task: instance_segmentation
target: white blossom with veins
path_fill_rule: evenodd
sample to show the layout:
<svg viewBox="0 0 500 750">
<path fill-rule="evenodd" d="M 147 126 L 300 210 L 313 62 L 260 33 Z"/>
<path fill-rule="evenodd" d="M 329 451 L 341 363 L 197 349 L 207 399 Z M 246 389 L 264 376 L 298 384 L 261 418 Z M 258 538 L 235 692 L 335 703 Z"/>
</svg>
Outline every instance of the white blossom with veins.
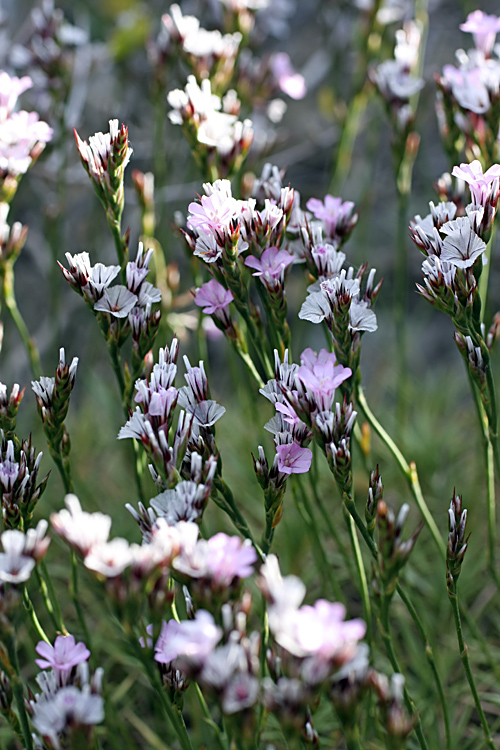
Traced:
<svg viewBox="0 0 500 750">
<path fill-rule="evenodd" d="M 35 561 L 32 557 L 25 554 L 25 546 L 26 538 L 24 532 L 17 530 L 9 530 L 2 533 L 0 538 L 3 546 L 4 552 L 0 554 L 0 582 L 21 583 L 28 580 L 35 566 Z"/>
</svg>

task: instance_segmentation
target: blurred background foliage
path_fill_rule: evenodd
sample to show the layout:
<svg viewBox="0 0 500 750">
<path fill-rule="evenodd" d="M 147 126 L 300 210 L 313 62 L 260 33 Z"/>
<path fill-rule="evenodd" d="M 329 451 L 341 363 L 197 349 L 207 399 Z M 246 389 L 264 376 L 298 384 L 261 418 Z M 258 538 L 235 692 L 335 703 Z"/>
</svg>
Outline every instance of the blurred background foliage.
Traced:
<svg viewBox="0 0 500 750">
<path fill-rule="evenodd" d="M 65 282 L 55 261 L 64 261 L 64 253 L 90 252 L 92 262 L 114 263 L 114 249 L 104 216 L 80 163 L 71 128 L 76 127 L 82 139 L 107 128 L 110 117 L 127 123 L 134 153 L 126 177 L 126 204 L 123 226 L 130 226 L 132 258 L 140 235 L 140 211 L 131 180 L 132 169 L 155 172 L 157 236 L 167 263 L 179 264 L 179 293 L 193 288 L 191 265 L 180 237 L 173 230 L 174 217 L 201 191 L 201 180 L 180 130 L 167 120 L 166 91 L 184 84 L 187 71 L 178 66 L 161 89 L 156 85 L 146 46 L 157 36 L 168 3 L 157 0 L 62 0 L 58 4 L 69 22 L 84 30 L 87 40 L 74 49 L 68 99 L 62 111 L 51 113 L 47 92 L 36 85 L 22 96 L 22 107 L 37 109 L 56 130 L 54 140 L 21 185 L 11 210 L 11 218 L 29 225 L 28 240 L 16 265 L 17 302 L 40 349 L 44 374 L 54 374 L 60 346 L 81 359 L 66 426 L 71 434 L 74 485 L 86 511 L 101 510 L 113 516 L 113 535 L 139 540 L 137 525 L 123 507 L 126 501 L 136 505 L 128 441 L 115 441 L 123 416 L 105 345 L 86 308 Z M 489 638 L 493 655 L 500 656 L 497 590 L 482 577 L 486 544 L 485 493 L 479 434 L 465 372 L 452 339 L 452 325 L 413 292 L 422 258 L 409 241 L 409 335 L 408 426 L 403 439 L 406 455 L 417 463 L 424 494 L 445 539 L 447 532 L 447 511 L 454 486 L 463 496 L 472 535 L 461 579 L 462 595 L 478 625 Z M 309 86 L 303 101 L 287 100 L 287 113 L 278 125 L 255 119 L 262 148 L 251 152 L 244 168 L 259 174 L 266 160 L 287 169 L 287 182 L 300 191 L 303 206 L 309 197 L 323 198 L 329 190 L 341 126 L 352 91 L 362 2 L 332 0 L 283 1 L 283 23 L 264 39 L 258 51 L 286 50 Z M 374 411 L 386 427 L 395 429 L 395 329 L 393 317 L 396 196 L 391 160 L 390 131 L 381 102 L 373 97 L 362 116 L 350 165 L 335 192 L 360 207 L 360 220 L 346 248 L 349 264 L 375 266 L 385 281 L 377 307 L 378 331 L 364 338 L 362 364 L 365 389 Z M 272 415 L 268 401 L 251 393 L 244 373 L 223 340 L 208 341 L 208 373 L 214 398 L 228 410 L 216 429 L 226 477 L 252 528 L 261 531 L 264 518 L 261 493 L 254 476 L 251 455 L 260 443 L 271 449 L 271 438 L 262 426 Z M 103 747 L 171 748 L 161 717 L 154 717 L 152 692 L 142 688 L 140 671 L 118 641 L 111 621 L 102 616 L 103 596 L 98 586 L 84 575 L 83 601 L 100 625 L 95 634 L 96 659 L 104 665 L 109 699 L 119 711 L 120 725 L 103 737 Z M 442 149 L 434 111 L 434 74 L 454 59 L 454 50 L 468 42 L 458 27 L 477 3 L 452 0 L 430 0 L 428 38 L 416 130 L 422 135 L 408 213 L 425 215 L 435 179 L 451 168 Z M 445 570 L 435 555 L 429 533 L 424 528 L 404 575 L 415 592 L 419 611 L 433 635 L 433 644 L 445 682 L 450 688 L 457 731 L 470 737 L 460 749 L 477 748 L 480 734 L 462 675 L 445 587 Z M 312 599 L 321 589 L 301 505 L 289 490 L 274 543 L 284 571 L 302 576 Z M 402 665 L 413 667 L 406 677 L 428 727 L 437 727 L 429 747 L 441 747 L 436 703 L 421 645 L 404 609 L 395 601 L 395 627 Z M 14 328 L 7 321 L 0 359 L 0 381 L 29 386 L 19 415 L 18 434 L 32 433 L 38 450 L 45 446 L 29 384 L 31 379 L 27 358 Z M 31 29 L 30 13 L 38 4 L 21 0 L 1 0 L 0 66 L 13 73 L 12 46 L 25 44 Z M 294 361 L 306 345 L 318 349 L 325 344 L 319 329 L 296 318 L 307 287 L 300 265 L 291 274 L 288 290 Z M 397 509 L 411 498 L 385 448 L 373 435 L 370 469 L 379 463 L 388 504 Z M 483 667 L 482 651 L 473 640 L 470 650 L 492 728 L 500 731 L 500 703 L 489 689 L 498 679 Z M 333 541 L 324 539 L 333 572 L 347 600 L 349 617 L 359 616 L 362 604 Z M 391 3 L 395 19 L 380 28 L 381 58 L 392 56 L 395 30 L 414 13 L 414 2 Z M 45 517 L 63 505 L 63 487 L 46 450 L 41 468 L 52 475 L 38 512 Z M 343 539 L 344 527 L 337 491 L 325 466 L 319 491 Z M 47 563 L 62 586 L 68 578 L 69 557 L 59 540 L 53 540 Z M 495 250 L 490 275 L 489 305 L 492 311 L 500 308 L 500 263 Z M 217 2 L 182 2 L 183 13 L 194 13 L 207 25 Z M 197 339 L 178 320 L 182 354 L 198 359 Z M 206 513 L 205 531 L 231 530 L 225 517 L 213 506 Z M 368 479 L 357 454 L 355 484 L 360 510 L 365 502 Z M 200 746 L 207 734 L 193 710 L 189 720 L 199 728 Z M 481 10 L 497 14 L 498 2 L 482 0 Z M 419 523 L 418 511 L 412 506 L 409 528 Z M 324 746 L 343 747 L 334 733 Z M 163 330 L 160 346 L 170 342 L 172 331 Z M 332 719 L 325 717 L 320 732 L 326 736 Z M 33 653 L 26 651 L 21 661 L 32 664 Z M 192 303 L 176 312 L 195 314 Z M 67 620 L 77 622 L 68 603 Z M 270 724 L 269 740 L 279 744 Z M 0 735 L 2 747 L 8 747 L 7 735 Z M 383 658 L 377 666 L 390 672 Z"/>
</svg>

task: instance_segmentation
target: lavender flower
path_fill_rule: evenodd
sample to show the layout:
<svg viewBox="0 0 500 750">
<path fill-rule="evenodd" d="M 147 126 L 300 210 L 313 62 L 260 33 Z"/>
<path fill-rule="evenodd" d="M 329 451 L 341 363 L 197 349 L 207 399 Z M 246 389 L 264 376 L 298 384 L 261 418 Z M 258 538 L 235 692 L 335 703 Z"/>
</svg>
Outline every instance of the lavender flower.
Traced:
<svg viewBox="0 0 500 750">
<path fill-rule="evenodd" d="M 185 547 L 174 561 L 173 566 L 175 570 L 190 578 L 197 579 L 204 579 L 208 587 L 212 586 L 218 591 L 222 592 L 234 584 L 236 580 L 248 577 L 253 573 L 253 564 L 257 559 L 256 551 L 249 540 L 242 541 L 238 536 L 230 537 L 221 532 L 207 540 L 199 539 L 193 547 Z"/>
<path fill-rule="evenodd" d="M 228 306 L 233 301 L 234 297 L 231 291 L 226 289 L 218 282 L 214 278 L 196 290 L 194 301 L 196 305 L 203 308 L 203 312 L 207 315 L 213 315 L 217 313 L 220 315 L 228 315 Z"/>
<path fill-rule="evenodd" d="M 285 250 L 280 250 L 276 247 L 268 247 L 262 254 L 260 258 L 249 256 L 245 259 L 245 265 L 256 270 L 253 276 L 261 277 L 262 281 L 267 284 L 272 283 L 277 280 L 283 281 L 284 272 L 287 267 L 294 262 L 294 257 Z"/>
<path fill-rule="evenodd" d="M 452 171 L 452 175 L 465 181 L 469 186 L 474 204 L 485 207 L 488 200 L 497 200 L 499 189 L 498 179 L 500 178 L 500 164 L 496 164 L 490 167 L 484 174 L 481 163 L 477 160 L 473 160 L 470 164 L 462 163 L 459 167 L 455 165 Z"/>
<path fill-rule="evenodd" d="M 490 57 L 495 41 L 496 35 L 500 29 L 500 17 L 487 14 L 480 10 L 477 10 L 470 13 L 467 17 L 467 21 L 459 26 L 462 31 L 472 33 L 475 45 L 478 50 L 482 51 L 485 57 Z"/>
<path fill-rule="evenodd" d="M 296 72 L 293 67 L 288 53 L 280 52 L 272 55 L 269 63 L 272 75 L 275 79 L 279 89 L 289 96 L 293 99 L 298 100 L 302 99 L 306 95 L 307 89 L 304 77 Z"/>
<path fill-rule="evenodd" d="M 43 658 L 37 659 L 34 662 L 42 669 L 52 668 L 57 672 L 67 672 L 82 662 L 87 661 L 90 656 L 90 652 L 83 642 L 76 643 L 73 635 L 57 636 L 53 647 L 44 641 L 40 641 L 35 648 L 36 652 Z"/>
<path fill-rule="evenodd" d="M 330 195 L 325 195 L 324 202 L 312 197 L 307 203 L 306 206 L 314 215 L 318 219 L 322 221 L 328 238 L 346 239 L 356 224 L 358 219 L 358 213 L 354 212 L 355 204 L 350 201 L 343 202 L 341 198 L 336 198 Z"/>
<path fill-rule="evenodd" d="M 312 460 L 312 451 L 307 448 L 302 448 L 296 441 L 282 445 L 276 446 L 276 452 L 278 456 L 278 467 L 279 471 L 285 474 L 300 473 L 307 473 L 310 468 Z"/>
<path fill-rule="evenodd" d="M 166 665 L 175 660 L 181 669 L 187 666 L 195 669 L 199 669 L 208 655 L 212 652 L 222 636 L 222 629 L 215 624 L 213 616 L 205 610 L 198 610 L 194 620 L 178 622 L 174 620 L 163 622 L 160 635 L 155 645 L 155 661 Z"/>
</svg>

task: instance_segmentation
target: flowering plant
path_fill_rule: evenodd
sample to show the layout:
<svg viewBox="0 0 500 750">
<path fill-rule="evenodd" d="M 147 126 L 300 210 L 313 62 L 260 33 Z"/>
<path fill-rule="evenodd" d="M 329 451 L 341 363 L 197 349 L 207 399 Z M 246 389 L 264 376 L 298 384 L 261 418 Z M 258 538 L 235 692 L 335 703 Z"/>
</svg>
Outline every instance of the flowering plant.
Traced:
<svg viewBox="0 0 500 750">
<path fill-rule="evenodd" d="M 389 3 L 355 3 L 358 70 L 337 116 L 333 182 L 300 195 L 301 179 L 264 160 L 280 143 L 282 118 L 318 85 L 319 55 L 297 72 L 270 32 L 286 34 L 292 1 L 220 0 L 192 15 L 176 3 L 158 21 L 159 35 L 148 43 L 150 89 L 157 111 L 153 149 L 141 134 L 137 108 L 126 124 L 104 112 L 110 130 L 89 136 L 77 105 L 84 69 L 102 61 L 102 50 L 48 2 L 34 12 L 24 46 L 9 46 L 9 61 L 27 75 L 0 74 L 0 305 L 0 358 L 27 378 L 16 354 L 15 330 L 26 350 L 39 426 L 27 433 L 25 387 L 0 382 L 0 734 L 2 747 L 29 750 L 132 747 L 234 750 L 276 750 L 305 747 L 389 750 L 495 746 L 498 740 L 496 638 L 500 577 L 497 564 L 495 503 L 500 464 L 495 343 L 500 330 L 500 313 L 493 313 L 494 243 L 500 192 L 497 17 L 476 10 L 459 28 L 473 35 L 475 48 L 436 75 L 438 123 L 451 170 L 436 181 L 438 196 L 426 215 L 410 217 L 413 169 L 419 167 L 419 94 L 426 84 L 423 63 L 428 18 L 420 12 L 396 31 L 388 58 L 386 26 L 396 21 Z M 384 223 L 384 243 L 397 251 L 384 271 L 389 284 L 369 264 L 378 229 L 368 232 L 359 198 L 346 178 L 363 112 L 376 112 L 379 96 L 389 122 L 398 228 L 394 244 Z M 23 186 L 45 179 L 47 224 L 34 236 L 50 236 L 53 298 L 51 333 L 28 329 L 29 295 L 14 286 L 14 263 L 30 254 L 27 225 L 6 223 L 15 197 L 22 209 Z M 455 397 L 453 378 L 439 392 L 439 407 L 429 407 L 429 391 L 417 383 L 418 359 L 434 364 L 433 378 L 444 379 L 408 312 L 408 277 L 419 296 L 451 320 L 473 407 L 463 393 L 451 416 L 466 427 L 443 434 L 441 407 Z M 73 191 L 89 192 L 98 211 L 84 251 L 74 237 L 62 242 Z M 396 419 L 373 376 L 393 303 L 397 331 L 384 359 L 381 382 L 394 382 Z M 71 363 L 62 345 L 54 375 L 43 374 L 57 337 L 71 342 Z M 130 174 L 136 193 L 135 215 L 128 183 L 131 164 L 151 158 L 155 172 Z M 133 13 L 116 26 L 115 64 L 135 36 L 120 38 Z M 409 236 L 423 256 L 419 284 L 407 259 Z M 33 88 L 42 115 L 17 109 L 17 100 Z M 179 188 L 167 174 L 167 162 L 197 177 Z M 166 228 L 162 208 L 174 190 L 179 208 Z M 319 6 L 334 35 L 339 16 Z M 464 484 L 469 494 L 467 511 L 456 487 Z M 476 447 L 469 418 L 480 423 Z M 166 127 L 176 148 L 164 149 Z M 417 420 L 429 410 L 426 434 Z M 34 447 L 45 440 L 49 457 Z M 446 436 L 456 453 L 445 454 Z M 392 423 L 396 438 L 381 423 Z"/>
</svg>

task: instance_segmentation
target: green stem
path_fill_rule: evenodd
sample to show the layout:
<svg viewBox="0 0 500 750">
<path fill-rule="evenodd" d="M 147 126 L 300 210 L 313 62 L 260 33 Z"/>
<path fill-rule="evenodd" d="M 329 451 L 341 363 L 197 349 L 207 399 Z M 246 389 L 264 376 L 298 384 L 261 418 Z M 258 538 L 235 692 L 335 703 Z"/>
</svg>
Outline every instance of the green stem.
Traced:
<svg viewBox="0 0 500 750">
<path fill-rule="evenodd" d="M 53 586 L 51 577 L 46 566 L 45 560 L 42 560 L 39 566 L 35 568 L 41 593 L 45 603 L 46 608 L 57 629 L 64 635 L 69 634 L 64 624 L 58 598 Z"/>
<path fill-rule="evenodd" d="M 23 600 L 25 608 L 29 615 L 33 625 L 39 637 L 46 642 L 50 644 L 51 643 L 49 639 L 45 633 L 39 621 L 37 616 L 32 602 L 29 596 L 26 586 L 24 586 L 23 593 Z"/>
<path fill-rule="evenodd" d="M 435 521 L 429 510 L 422 493 L 418 477 L 416 466 L 414 462 L 408 463 L 396 444 L 378 421 L 372 412 L 368 404 L 362 388 L 358 383 L 356 390 L 356 395 L 357 401 L 367 421 L 389 449 L 398 464 L 408 483 L 409 488 L 438 549 L 443 559 L 446 559 L 446 548 Z"/>
<path fill-rule="evenodd" d="M 195 683 L 195 691 L 201 707 L 203 714 L 208 725 L 213 729 L 215 738 L 220 750 L 228 750 L 227 744 L 219 727 L 214 721 L 211 715 L 207 704 L 200 687 L 199 687 L 198 683 Z"/>
<path fill-rule="evenodd" d="M 163 688 L 158 670 L 156 668 L 156 664 L 149 661 L 147 655 L 143 654 L 135 634 L 129 635 L 129 642 L 133 651 L 141 664 L 152 686 L 160 699 L 162 707 L 179 740 L 181 750 L 193 750 L 181 710 L 173 704 Z"/>
<path fill-rule="evenodd" d="M 15 642 L 13 634 L 9 631 L 2 633 L 2 639 L 5 645 L 12 669 L 9 674 L 9 678 L 14 696 L 24 739 L 25 746 L 25 750 L 33 750 L 33 744 L 31 732 L 25 707 L 23 684 L 20 678 L 20 671 Z"/>
<path fill-rule="evenodd" d="M 393 644 L 389 616 L 389 611 L 390 597 L 384 595 L 380 610 L 380 631 L 389 660 L 395 673 L 403 674 L 396 655 Z M 415 724 L 414 728 L 420 747 L 424 750 L 428 750 L 427 742 L 424 735 L 420 718 L 413 701 L 407 689 L 405 683 L 404 690 L 404 698 L 407 709 L 415 719 Z"/>
<path fill-rule="evenodd" d="M 296 482 L 294 482 L 292 488 L 295 502 L 305 521 L 311 538 L 313 552 L 317 557 L 321 564 L 317 566 L 319 572 L 325 579 L 324 583 L 328 583 L 337 601 L 343 602 L 344 598 L 333 569 L 329 562 L 314 516 L 314 512 L 302 482 L 298 476 Z M 300 492 L 303 507 L 301 507 L 297 497 L 297 485 Z"/>
<path fill-rule="evenodd" d="M 482 707 L 470 664 L 467 645 L 464 640 L 458 601 L 457 581 L 450 575 L 448 579 L 448 594 L 453 612 L 460 655 L 467 679 L 479 717 L 483 731 L 486 745 L 493 750 L 495 749 L 495 745 L 491 736 L 490 730 Z"/>
<path fill-rule="evenodd" d="M 354 555 L 355 563 L 357 569 L 364 614 L 364 618 L 367 626 L 366 639 L 369 646 L 373 641 L 371 604 L 369 596 L 367 579 L 358 539 L 356 533 L 356 529 L 354 519 L 345 502 L 343 508 L 345 521 L 347 526 Z"/>
<path fill-rule="evenodd" d="M 71 576 L 70 593 L 78 618 L 82 631 L 84 635 L 86 644 L 92 653 L 91 637 L 88 629 L 83 611 L 78 595 L 78 571 L 77 566 L 78 564 L 75 552 L 72 549 L 71 554 Z"/>
<path fill-rule="evenodd" d="M 330 536 L 334 540 L 351 576 L 354 576 L 354 570 L 352 566 L 352 560 L 341 538 L 336 526 L 332 521 L 331 515 L 328 512 L 317 490 L 317 475 L 313 476 L 310 471 L 308 474 L 309 483 L 313 494 L 314 500 L 318 508 Z M 313 449 L 313 469 L 316 464 L 317 458 L 317 452 Z"/>
<path fill-rule="evenodd" d="M 251 541 L 255 548 L 258 555 L 262 560 L 262 551 L 256 543 L 247 523 L 236 504 L 232 491 L 220 475 L 217 475 L 214 480 L 214 486 L 222 496 L 226 507 L 220 505 L 228 514 L 236 528 L 247 538 Z"/>
<path fill-rule="evenodd" d="M 348 492 L 344 491 L 343 496 L 343 500 L 344 506 L 352 518 L 366 543 L 372 555 L 377 559 L 377 546 L 365 525 L 357 510 L 353 499 Z"/>
<path fill-rule="evenodd" d="M 398 189 L 398 205 L 395 280 L 394 321 L 396 329 L 397 388 L 396 402 L 397 428 L 399 438 L 404 434 L 407 418 L 408 407 L 407 390 L 408 383 L 407 360 L 407 328 L 408 282 L 408 223 L 407 219 L 408 193 Z"/>
<path fill-rule="evenodd" d="M 397 591 L 399 595 L 416 626 L 422 640 L 425 650 L 426 656 L 433 674 L 441 706 L 445 728 L 446 744 L 446 750 L 451 750 L 451 739 L 449 718 L 447 704 L 443 686 L 431 646 L 424 626 L 412 602 L 400 584 L 397 584 Z"/>
<path fill-rule="evenodd" d="M 479 294 L 481 301 L 481 322 L 483 322 L 485 316 L 487 295 L 489 275 L 489 271 L 491 266 L 491 259 L 492 251 L 496 230 L 496 225 L 494 222 L 493 225 L 491 235 L 484 253 L 484 257 L 486 258 L 487 262 L 483 265 L 479 282 Z"/>
<path fill-rule="evenodd" d="M 14 273 L 13 262 L 5 262 L 3 269 L 3 294 L 6 306 L 18 331 L 29 358 L 31 369 L 35 379 L 40 379 L 42 372 L 40 362 L 40 357 L 34 339 L 31 338 L 29 332 L 22 316 L 17 306 L 14 287 Z"/>
</svg>

